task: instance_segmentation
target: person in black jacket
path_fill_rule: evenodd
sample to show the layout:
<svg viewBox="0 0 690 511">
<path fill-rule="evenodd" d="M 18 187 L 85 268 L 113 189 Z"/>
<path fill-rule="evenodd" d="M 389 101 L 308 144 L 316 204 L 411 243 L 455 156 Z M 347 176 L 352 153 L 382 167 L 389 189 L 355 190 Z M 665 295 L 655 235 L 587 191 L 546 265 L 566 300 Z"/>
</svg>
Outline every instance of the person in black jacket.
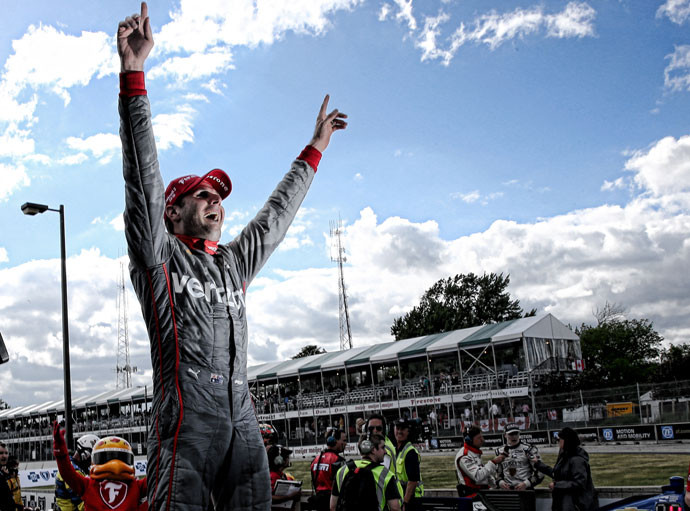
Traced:
<svg viewBox="0 0 690 511">
<path fill-rule="evenodd" d="M 7 464 L 9 456 L 9 453 L 5 444 L 0 441 L 0 511 L 15 511 L 15 503 L 8 482 L 10 475 L 7 468 Z"/>
<path fill-rule="evenodd" d="M 548 486 L 553 491 L 552 500 L 552 511 L 589 511 L 598 509 L 598 501 L 592 479 L 588 454 L 580 445 L 580 441 L 576 432 L 568 427 L 564 427 L 558 434 L 560 450 L 555 464 L 553 468 L 546 465 L 535 457 L 531 459 L 536 469 L 554 479 Z"/>
</svg>

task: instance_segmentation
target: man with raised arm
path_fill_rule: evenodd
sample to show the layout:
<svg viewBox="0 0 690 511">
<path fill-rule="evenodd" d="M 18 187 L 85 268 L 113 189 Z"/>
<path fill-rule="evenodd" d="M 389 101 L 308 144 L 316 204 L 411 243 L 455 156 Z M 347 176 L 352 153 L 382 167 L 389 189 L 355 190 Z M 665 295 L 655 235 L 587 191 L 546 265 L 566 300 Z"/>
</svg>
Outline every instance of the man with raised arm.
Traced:
<svg viewBox="0 0 690 511">
<path fill-rule="evenodd" d="M 165 188 L 160 174 L 143 71 L 145 60 L 154 44 L 146 3 L 141 3 L 141 12 L 120 22 L 116 41 L 121 63 L 119 106 L 126 202 L 124 220 L 129 251 L 131 280 L 141 304 L 150 338 L 154 385 L 152 419 L 148 443 L 148 464 L 149 506 L 157 510 L 207 510 L 211 504 L 217 509 L 270 509 L 271 491 L 267 459 L 247 386 L 247 327 L 245 297 L 247 287 L 284 236 L 306 194 L 322 155 L 335 131 L 346 128 L 345 115 L 335 110 L 327 115 L 328 95 L 320 108 L 313 137 L 253 220 L 229 244 L 218 244 L 225 213 L 221 202 L 231 193 L 231 181 L 225 172 L 217 168 L 202 176 L 188 175 L 175 179 Z"/>
</svg>

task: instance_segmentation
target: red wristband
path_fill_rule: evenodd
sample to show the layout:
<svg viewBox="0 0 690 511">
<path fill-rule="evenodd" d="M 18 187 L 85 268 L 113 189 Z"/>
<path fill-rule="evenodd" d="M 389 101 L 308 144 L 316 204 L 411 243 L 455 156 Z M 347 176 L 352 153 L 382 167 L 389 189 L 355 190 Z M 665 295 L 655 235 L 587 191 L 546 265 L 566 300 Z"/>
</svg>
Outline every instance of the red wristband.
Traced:
<svg viewBox="0 0 690 511">
<path fill-rule="evenodd" d="M 146 95 L 144 72 L 142 71 L 135 71 L 131 72 L 120 73 L 120 97 L 130 97 L 142 95 Z"/>
<path fill-rule="evenodd" d="M 322 153 L 312 146 L 308 144 L 300 154 L 297 159 L 304 161 L 316 172 L 317 168 L 322 156 Z"/>
</svg>

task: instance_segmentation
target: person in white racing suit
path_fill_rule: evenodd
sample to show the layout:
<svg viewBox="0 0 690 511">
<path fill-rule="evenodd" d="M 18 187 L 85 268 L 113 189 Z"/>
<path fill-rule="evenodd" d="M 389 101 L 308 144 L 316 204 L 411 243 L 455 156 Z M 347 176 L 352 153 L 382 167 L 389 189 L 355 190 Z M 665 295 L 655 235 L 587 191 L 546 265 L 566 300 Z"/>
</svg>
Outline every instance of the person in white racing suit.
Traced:
<svg viewBox="0 0 690 511">
<path fill-rule="evenodd" d="M 118 25 L 117 46 L 121 64 L 119 107 L 125 193 L 124 223 L 129 252 L 131 281 L 141 305 L 150 340 L 153 377 L 152 421 L 148 434 L 147 463 L 148 503 L 155 511 L 206 511 L 210 509 L 267 510 L 272 506 L 268 461 L 247 384 L 247 318 L 245 298 L 247 288 L 284 237 L 309 188 L 322 155 L 335 131 L 346 128 L 345 115 L 335 110 L 327 115 L 328 95 L 318 114 L 314 136 L 257 214 L 231 243 L 219 244 L 225 213 L 222 202 L 231 192 L 231 179 L 219 168 L 200 176 L 189 175 L 173 180 L 165 189 L 159 167 L 149 103 L 144 81 L 144 63 L 154 43 L 146 2 L 141 3 L 141 14 L 129 16 Z"/>
<path fill-rule="evenodd" d="M 521 441 L 519 428 L 517 424 L 513 423 L 507 424 L 505 432 L 506 444 L 495 451 L 497 456 L 504 452 L 508 452 L 508 456 L 503 462 L 498 465 L 497 478 L 497 483 L 499 488 L 507 490 L 523 490 L 532 489 L 542 481 L 544 476 L 536 470 L 530 460 L 533 458 L 538 458 L 538 449 L 534 446 Z"/>
<path fill-rule="evenodd" d="M 471 426 L 466 432 L 463 446 L 456 455 L 455 460 L 456 473 L 459 481 L 458 492 L 461 497 L 477 498 L 477 490 L 495 488 L 496 482 L 497 466 L 507 458 L 507 453 L 502 453 L 485 464 L 482 463 L 482 452 L 480 448 L 484 444 L 484 440 L 481 429 L 476 426 Z"/>
</svg>

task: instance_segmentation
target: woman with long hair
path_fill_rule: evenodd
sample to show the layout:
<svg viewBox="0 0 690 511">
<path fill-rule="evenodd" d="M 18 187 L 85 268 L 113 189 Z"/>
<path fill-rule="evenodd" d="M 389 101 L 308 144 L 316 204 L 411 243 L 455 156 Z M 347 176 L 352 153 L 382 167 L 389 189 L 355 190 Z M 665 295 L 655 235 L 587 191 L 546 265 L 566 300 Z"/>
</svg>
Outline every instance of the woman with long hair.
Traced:
<svg viewBox="0 0 690 511">
<path fill-rule="evenodd" d="M 535 464 L 536 469 L 554 480 L 548 485 L 552 491 L 552 511 L 589 511 L 598 509 L 598 500 L 592 480 L 588 454 L 580 445 L 578 434 L 571 428 L 565 426 L 558 434 L 559 445 L 560 449 L 555 465 L 550 467 L 534 457 L 531 461 Z"/>
</svg>

